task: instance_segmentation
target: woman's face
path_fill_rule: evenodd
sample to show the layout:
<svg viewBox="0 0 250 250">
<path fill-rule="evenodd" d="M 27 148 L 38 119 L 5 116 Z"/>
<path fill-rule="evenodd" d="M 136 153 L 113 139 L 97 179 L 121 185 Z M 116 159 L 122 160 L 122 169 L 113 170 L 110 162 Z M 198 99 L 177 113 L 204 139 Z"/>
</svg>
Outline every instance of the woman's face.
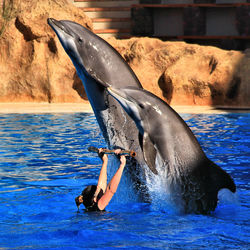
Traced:
<svg viewBox="0 0 250 250">
<path fill-rule="evenodd" d="M 75 198 L 75 200 L 76 204 L 79 210 L 80 203 L 81 205 L 83 202 L 83 196 L 81 195 Z"/>
</svg>

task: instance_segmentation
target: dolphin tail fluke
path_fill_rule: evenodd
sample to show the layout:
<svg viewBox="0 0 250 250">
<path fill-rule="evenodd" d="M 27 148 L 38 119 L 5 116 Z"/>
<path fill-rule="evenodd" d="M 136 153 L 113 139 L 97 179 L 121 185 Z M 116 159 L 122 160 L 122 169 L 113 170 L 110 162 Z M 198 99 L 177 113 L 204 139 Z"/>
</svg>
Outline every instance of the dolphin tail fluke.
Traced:
<svg viewBox="0 0 250 250">
<path fill-rule="evenodd" d="M 225 188 L 229 189 L 231 192 L 235 193 L 236 191 L 236 186 L 233 180 L 230 175 L 221 168 L 212 162 L 211 163 L 212 165 L 210 169 L 211 173 L 212 182 L 214 186 L 216 189 L 217 194 L 219 190 Z"/>
<path fill-rule="evenodd" d="M 186 209 L 185 207 L 186 212 L 195 211 L 202 214 L 207 214 L 215 210 L 218 200 L 218 194 L 219 190 L 226 188 L 230 190 L 231 192 L 235 193 L 236 191 L 236 186 L 233 180 L 230 175 L 221 168 L 211 161 L 210 161 L 206 164 L 207 166 L 207 170 L 205 171 L 206 175 L 204 177 L 204 173 L 202 173 L 203 177 L 203 179 L 202 183 L 205 184 L 204 188 L 204 192 L 201 198 L 195 199 L 195 205 L 192 205 L 192 202 L 188 199 L 191 199 L 189 197 L 185 199 L 186 201 Z"/>
</svg>

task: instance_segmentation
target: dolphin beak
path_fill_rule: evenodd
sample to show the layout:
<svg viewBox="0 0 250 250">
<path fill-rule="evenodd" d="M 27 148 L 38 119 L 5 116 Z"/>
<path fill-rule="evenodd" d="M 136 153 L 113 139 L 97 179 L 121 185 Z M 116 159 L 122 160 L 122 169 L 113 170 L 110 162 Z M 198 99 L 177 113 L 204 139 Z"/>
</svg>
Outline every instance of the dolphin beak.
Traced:
<svg viewBox="0 0 250 250">
<path fill-rule="evenodd" d="M 107 90 L 110 95 L 114 97 L 116 97 L 116 91 L 109 86 L 108 88 L 107 86 Z"/>
<path fill-rule="evenodd" d="M 71 36 L 70 32 L 67 29 L 61 22 L 56 20 L 52 18 L 48 18 L 47 21 L 48 23 L 51 27 L 56 33 L 57 35 L 58 33 L 58 31 L 62 31 L 67 34 Z"/>
<path fill-rule="evenodd" d="M 115 98 L 119 99 L 118 100 L 122 98 L 126 100 L 128 100 L 123 96 L 121 94 L 121 92 L 120 92 L 116 89 L 109 87 L 108 86 L 107 90 L 109 94 Z"/>
<path fill-rule="evenodd" d="M 111 87 L 107 87 L 108 93 L 112 95 L 113 92 L 115 92 Z"/>
<path fill-rule="evenodd" d="M 62 26 L 59 21 L 56 20 L 52 18 L 48 18 L 47 21 L 50 26 L 51 26 L 54 30 L 56 26 L 57 27 L 61 29 L 64 29 L 60 26 Z"/>
<path fill-rule="evenodd" d="M 127 108 L 129 104 L 133 104 L 136 102 L 131 97 L 127 95 L 125 89 L 123 92 L 123 89 L 116 89 L 109 87 L 107 89 L 108 93 L 118 101 L 123 106 L 124 104 Z"/>
</svg>

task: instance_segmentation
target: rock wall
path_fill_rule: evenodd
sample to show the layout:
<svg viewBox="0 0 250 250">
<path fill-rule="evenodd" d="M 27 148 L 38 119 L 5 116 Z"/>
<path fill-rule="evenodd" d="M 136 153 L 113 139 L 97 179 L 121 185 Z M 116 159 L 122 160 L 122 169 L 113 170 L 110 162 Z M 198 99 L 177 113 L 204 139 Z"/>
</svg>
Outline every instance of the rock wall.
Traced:
<svg viewBox="0 0 250 250">
<path fill-rule="evenodd" d="M 250 49 L 243 53 L 238 51 L 226 51 L 215 47 L 194 45 L 183 42 L 163 42 L 157 39 L 147 38 L 133 38 L 129 40 L 118 41 L 114 39 L 108 40 L 122 55 L 136 73 L 144 88 L 154 93 L 164 100 L 173 105 L 209 105 L 250 106 Z"/>
<path fill-rule="evenodd" d="M 79 9 L 66 0 L 4 0 L 0 20 L 0 102 L 87 102 L 87 98 L 82 84 L 78 77 L 72 64 L 54 33 L 47 23 L 47 18 L 66 19 L 75 21 L 91 29 L 92 25 L 91 20 Z M 225 51 L 217 48 L 187 44 L 183 42 L 163 42 L 157 39 L 149 38 L 133 38 L 126 40 L 117 40 L 113 38 L 107 41 L 119 51 L 135 72 L 144 87 L 169 103 L 175 105 L 223 105 L 250 106 L 250 50 L 244 52 L 230 51 Z"/>
<path fill-rule="evenodd" d="M 81 102 L 87 99 L 82 84 L 76 75 L 75 70 L 68 56 L 67 56 L 54 33 L 47 23 L 47 18 L 52 17 L 59 19 L 64 19 L 73 20 L 91 29 L 92 27 L 92 22 L 81 10 L 75 7 L 66 0 L 5 0 L 3 3 L 3 10 L 0 21 L 0 102 Z"/>
</svg>

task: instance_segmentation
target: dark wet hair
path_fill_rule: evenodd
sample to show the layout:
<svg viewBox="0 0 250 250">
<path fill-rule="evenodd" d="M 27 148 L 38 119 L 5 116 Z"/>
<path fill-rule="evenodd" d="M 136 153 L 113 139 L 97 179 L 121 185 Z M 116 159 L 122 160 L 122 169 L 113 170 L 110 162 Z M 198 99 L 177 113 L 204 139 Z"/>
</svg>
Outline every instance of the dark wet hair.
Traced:
<svg viewBox="0 0 250 250">
<path fill-rule="evenodd" d="M 82 194 L 83 203 L 85 207 L 86 208 L 87 208 L 93 205 L 93 201 L 95 192 L 97 188 L 97 186 L 95 185 L 90 185 L 88 186 L 83 190 L 81 196 Z M 97 201 L 101 198 L 103 194 L 103 190 L 101 189 L 97 197 Z"/>
</svg>

